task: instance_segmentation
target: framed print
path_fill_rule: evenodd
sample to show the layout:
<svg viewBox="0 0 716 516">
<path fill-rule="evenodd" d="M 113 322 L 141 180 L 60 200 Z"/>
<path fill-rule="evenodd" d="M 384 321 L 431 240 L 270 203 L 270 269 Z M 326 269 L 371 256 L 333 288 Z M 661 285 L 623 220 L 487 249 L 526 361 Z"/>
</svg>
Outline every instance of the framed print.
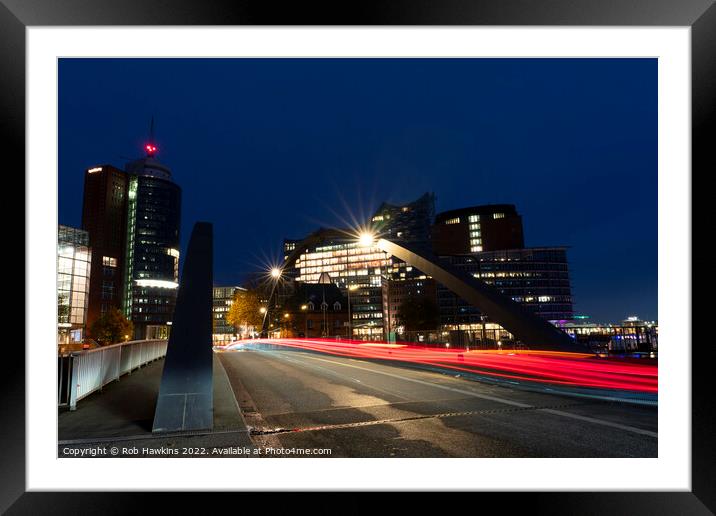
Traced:
<svg viewBox="0 0 716 516">
<path fill-rule="evenodd" d="M 692 345 L 692 218 L 693 172 L 714 169 L 708 130 L 713 129 L 716 10 L 710 1 L 632 2 L 608 9 L 596 2 L 547 2 L 527 8 L 511 2 L 360 4 L 350 18 L 323 4 L 272 10 L 255 3 L 146 3 L 4 2 L 1 7 L 3 107 L 9 149 L 26 148 L 19 166 L 26 173 L 26 347 L 9 346 L 4 405 L 3 510 L 13 513 L 80 512 L 90 503 L 104 512 L 132 512 L 128 491 L 163 491 L 184 508 L 201 503 L 181 492 L 282 491 L 456 491 L 521 493 L 508 501 L 551 512 L 708 513 L 714 510 L 713 411 L 707 373 L 713 353 L 709 346 Z M 369 501 L 355 499 L 356 510 L 369 510 Z"/>
</svg>

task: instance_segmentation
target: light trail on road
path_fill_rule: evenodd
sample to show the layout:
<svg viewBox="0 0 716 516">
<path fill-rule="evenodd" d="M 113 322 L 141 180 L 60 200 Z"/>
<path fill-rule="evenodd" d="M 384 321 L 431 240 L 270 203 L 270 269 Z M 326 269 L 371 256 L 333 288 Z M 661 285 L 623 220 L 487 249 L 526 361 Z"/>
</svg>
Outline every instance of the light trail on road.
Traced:
<svg viewBox="0 0 716 516">
<path fill-rule="evenodd" d="M 658 392 L 658 367 L 655 361 L 645 359 L 641 362 L 633 362 L 610 358 L 598 358 L 591 354 L 526 350 L 468 350 L 444 348 L 433 348 L 403 344 L 325 339 L 260 339 L 239 341 L 220 349 L 232 350 L 255 345 L 278 346 L 353 358 L 406 362 L 505 379 L 573 387 L 581 387 L 629 391 L 654 394 Z"/>
</svg>

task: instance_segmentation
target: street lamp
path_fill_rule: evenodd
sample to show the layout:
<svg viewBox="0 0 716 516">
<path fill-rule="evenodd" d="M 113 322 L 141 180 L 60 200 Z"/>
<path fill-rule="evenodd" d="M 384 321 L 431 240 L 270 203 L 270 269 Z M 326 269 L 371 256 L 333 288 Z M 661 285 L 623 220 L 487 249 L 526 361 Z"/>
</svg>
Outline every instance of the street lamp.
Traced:
<svg viewBox="0 0 716 516">
<path fill-rule="evenodd" d="M 369 247 L 373 245 L 375 239 L 375 235 L 372 233 L 368 231 L 363 231 L 359 236 L 359 243 L 360 245 L 365 247 Z"/>
<path fill-rule="evenodd" d="M 304 323 L 305 327 L 304 332 L 304 338 L 308 338 L 307 331 L 307 315 L 306 311 L 308 307 L 308 306 L 304 304 L 305 305 L 301 305 L 301 309 L 304 313 Z"/>
<path fill-rule="evenodd" d="M 348 303 L 349 335 L 349 339 L 352 339 L 353 335 L 352 334 L 352 322 L 351 307 L 351 303 L 350 292 L 356 290 L 360 287 L 356 284 L 348 286 L 347 291 Z"/>
<path fill-rule="evenodd" d="M 273 267 L 270 271 L 270 276 L 275 280 L 273 284 L 269 298 L 267 302 L 267 306 L 270 306 L 271 300 L 273 297 L 276 287 L 278 284 L 282 273 L 281 269 L 277 267 Z M 262 325 L 262 334 L 265 327 L 266 317 L 269 312 L 265 309 L 260 313 L 264 314 Z"/>
</svg>

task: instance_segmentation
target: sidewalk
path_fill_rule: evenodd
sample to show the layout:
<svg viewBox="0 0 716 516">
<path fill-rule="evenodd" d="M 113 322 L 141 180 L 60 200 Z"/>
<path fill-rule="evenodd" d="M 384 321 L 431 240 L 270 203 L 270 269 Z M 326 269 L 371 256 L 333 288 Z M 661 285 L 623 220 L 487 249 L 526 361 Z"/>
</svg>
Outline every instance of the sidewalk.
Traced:
<svg viewBox="0 0 716 516">
<path fill-rule="evenodd" d="M 100 443 L 108 445 L 116 442 L 126 446 L 151 443 L 150 447 L 175 446 L 181 441 L 181 446 L 252 446 L 248 431 L 239 410 L 225 371 L 216 354 L 213 356 L 214 429 L 210 432 L 194 432 L 185 434 L 153 435 L 151 431 L 164 360 L 159 360 L 120 378 L 120 380 L 105 386 L 101 392 L 97 392 L 78 402 L 76 410 L 58 409 L 58 456 L 68 456 L 61 451 L 68 446 Z"/>
</svg>

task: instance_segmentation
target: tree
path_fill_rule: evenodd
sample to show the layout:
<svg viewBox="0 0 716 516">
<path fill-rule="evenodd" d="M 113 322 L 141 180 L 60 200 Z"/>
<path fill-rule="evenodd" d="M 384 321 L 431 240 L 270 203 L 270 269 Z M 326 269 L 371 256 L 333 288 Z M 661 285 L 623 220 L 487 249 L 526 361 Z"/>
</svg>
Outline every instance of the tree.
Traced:
<svg viewBox="0 0 716 516">
<path fill-rule="evenodd" d="M 249 326 L 257 327 L 261 326 L 263 319 L 263 315 L 260 311 L 261 305 L 259 298 L 255 291 L 251 290 L 239 291 L 235 294 L 230 308 L 226 315 L 226 321 L 235 328 L 245 327 L 248 331 Z"/>
<path fill-rule="evenodd" d="M 133 323 L 127 320 L 121 310 L 114 308 L 104 314 L 93 323 L 90 329 L 91 336 L 101 345 L 107 345 L 127 340 L 133 335 Z"/>
<path fill-rule="evenodd" d="M 437 328 L 439 324 L 439 309 L 435 301 L 427 296 L 412 296 L 404 299 L 397 311 L 396 317 L 400 324 L 404 326 L 406 331 L 427 330 L 433 330 Z"/>
</svg>

